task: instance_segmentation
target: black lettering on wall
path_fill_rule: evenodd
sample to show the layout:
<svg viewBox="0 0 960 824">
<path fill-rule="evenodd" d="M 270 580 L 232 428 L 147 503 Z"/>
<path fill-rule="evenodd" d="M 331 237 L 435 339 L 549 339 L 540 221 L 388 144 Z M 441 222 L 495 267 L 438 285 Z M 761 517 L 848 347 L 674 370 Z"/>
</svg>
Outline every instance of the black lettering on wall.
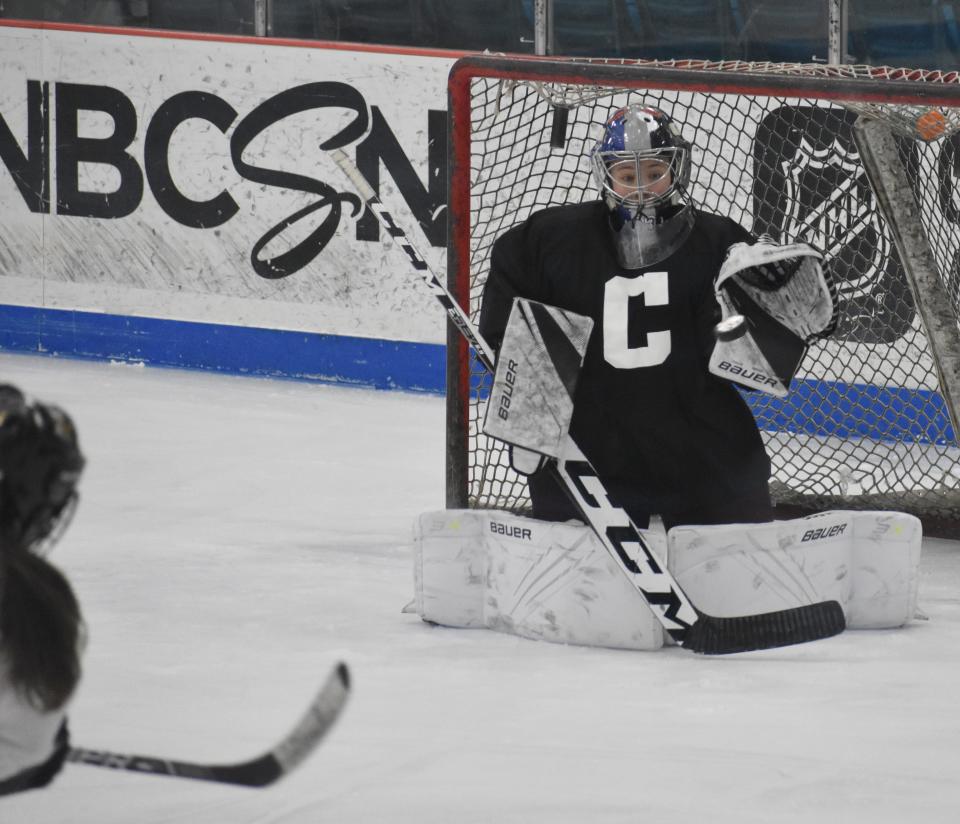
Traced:
<svg viewBox="0 0 960 824">
<path fill-rule="evenodd" d="M 306 84 L 277 93 L 243 117 L 227 101 L 213 93 L 188 90 L 164 100 L 150 118 L 143 115 L 144 135 L 139 135 L 139 107 L 121 91 L 107 86 L 67 83 L 53 84 L 56 101 L 51 101 L 51 83 L 28 79 L 25 106 L 13 130 L 0 115 L 0 161 L 7 168 L 29 210 L 49 214 L 52 200 L 58 215 L 118 219 L 132 214 L 143 200 L 144 175 L 158 206 L 178 224 L 204 230 L 225 224 L 241 211 L 227 187 L 197 197 L 177 188 L 184 159 L 171 156 L 171 143 L 178 127 L 192 118 L 207 121 L 228 138 L 235 172 L 254 183 L 316 195 L 317 199 L 281 220 L 253 245 L 250 260 L 255 271 L 264 278 L 283 278 L 304 269 L 323 250 L 337 231 L 345 203 L 358 216 L 363 202 L 338 176 L 332 184 L 299 171 L 305 169 L 329 167 L 321 151 L 354 145 L 359 168 L 377 189 L 384 173 L 392 179 L 432 246 L 445 245 L 447 171 L 445 111 L 427 111 L 428 173 L 423 182 L 379 108 L 369 109 L 363 95 L 350 84 L 332 81 Z M 315 123 L 330 135 L 311 153 L 289 157 L 289 170 L 265 167 L 260 160 L 245 162 L 243 153 L 264 132 L 293 114 L 337 108 L 346 111 L 317 111 Z M 80 134 L 90 113 L 100 114 L 111 133 L 94 137 Z M 357 239 L 377 242 L 379 231 L 376 221 L 365 215 L 357 222 Z M 131 149 L 139 137 L 143 139 L 142 159 Z M 295 238 L 284 246 L 282 236 L 288 228 Z M 119 184 L 101 182 L 117 178 Z"/>
<path fill-rule="evenodd" d="M 2 115 L 0 113 L 0 159 L 8 170 L 27 206 L 32 212 L 49 213 L 49 83 L 27 80 L 27 153 L 22 151 Z"/>
<path fill-rule="evenodd" d="M 357 147 L 357 167 L 378 194 L 380 190 L 380 163 L 386 168 L 431 245 L 437 247 L 444 246 L 446 241 L 447 197 L 446 111 L 428 110 L 428 174 L 427 189 L 423 186 L 411 163 L 378 107 L 372 106 L 371 131 Z M 379 239 L 379 223 L 374 217 L 367 211 L 357 222 L 356 236 L 358 240 L 375 241 Z"/>
<path fill-rule="evenodd" d="M 56 192 L 57 212 L 64 215 L 105 218 L 120 218 L 131 214 L 140 203 L 143 191 L 143 175 L 135 159 L 126 151 L 136 136 L 137 120 L 133 104 L 123 93 L 110 87 L 63 83 L 56 83 L 56 125 L 57 147 Z M 120 173 L 120 183 L 115 192 L 82 191 L 79 186 L 79 167 L 82 162 L 112 166 Z M 114 121 L 114 132 L 104 138 L 81 137 L 78 132 L 80 110 L 104 112 Z"/>
<path fill-rule="evenodd" d="M 356 194 L 339 192 L 324 181 L 292 172 L 255 166 L 243 161 L 244 148 L 267 128 L 289 116 L 308 110 L 335 107 L 354 111 L 355 116 L 348 125 L 320 144 L 322 150 L 341 148 L 360 138 L 367 129 L 368 119 L 366 103 L 360 92 L 348 84 L 330 81 L 307 84 L 284 91 L 265 101 L 244 117 L 236 127 L 231 139 L 231 154 L 235 168 L 245 178 L 254 182 L 316 194 L 321 198 L 290 215 L 271 229 L 258 240 L 251 252 L 251 264 L 259 276 L 269 279 L 278 279 L 294 274 L 312 261 L 325 247 L 334 234 L 339 224 L 343 203 L 350 204 L 355 215 L 361 206 Z M 260 252 L 286 229 L 314 212 L 329 207 L 329 212 L 319 226 L 293 248 L 271 258 L 260 259 Z"/>
<path fill-rule="evenodd" d="M 189 198 L 177 189 L 170 170 L 169 148 L 172 135 L 178 126 L 189 119 L 200 119 L 208 121 L 225 133 L 237 116 L 236 110 L 220 97 L 206 92 L 188 91 L 175 95 L 167 100 L 157 109 L 146 131 L 144 149 L 144 168 L 149 186 L 158 204 L 164 212 L 179 223 L 192 228 L 212 228 L 225 223 L 239 211 L 239 206 L 225 190 L 208 200 L 200 201 Z"/>
</svg>

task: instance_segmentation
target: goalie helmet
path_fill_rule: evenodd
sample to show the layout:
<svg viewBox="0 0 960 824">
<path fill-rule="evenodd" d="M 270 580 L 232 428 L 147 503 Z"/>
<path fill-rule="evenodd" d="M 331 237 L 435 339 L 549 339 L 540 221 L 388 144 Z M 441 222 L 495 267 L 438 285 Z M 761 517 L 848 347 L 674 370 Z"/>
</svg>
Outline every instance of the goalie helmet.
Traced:
<svg viewBox="0 0 960 824">
<path fill-rule="evenodd" d="M 606 123 L 602 136 L 591 152 L 592 171 L 602 197 L 610 212 L 610 223 L 614 233 L 619 261 L 625 268 L 634 269 L 655 264 L 672 254 L 684 241 L 692 228 L 694 219 L 689 192 L 691 161 L 690 143 L 683 139 L 671 118 L 664 112 L 654 107 L 634 104 L 615 111 Z"/>
<path fill-rule="evenodd" d="M 79 447 L 76 430 L 70 417 L 58 407 L 29 401 L 14 386 L 0 385 L 0 550 L 29 550 L 42 555 L 50 549 L 69 524 L 78 502 L 77 486 L 85 461 Z"/>
</svg>

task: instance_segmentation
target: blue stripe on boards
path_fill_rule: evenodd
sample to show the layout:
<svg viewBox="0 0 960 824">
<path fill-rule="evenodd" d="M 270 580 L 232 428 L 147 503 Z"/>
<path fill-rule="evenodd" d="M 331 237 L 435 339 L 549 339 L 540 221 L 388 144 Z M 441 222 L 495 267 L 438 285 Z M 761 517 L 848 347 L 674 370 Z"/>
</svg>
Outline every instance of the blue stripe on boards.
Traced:
<svg viewBox="0 0 960 824">
<path fill-rule="evenodd" d="M 929 390 L 840 383 L 811 380 L 794 380 L 787 398 L 781 399 L 750 392 L 743 393 L 762 429 L 843 438 L 867 437 L 875 440 L 944 445 L 954 444 L 953 431 L 944 401 L 938 393 Z"/>
<path fill-rule="evenodd" d="M 153 365 L 420 392 L 443 393 L 445 386 L 445 349 L 443 345 L 105 314 L 67 310 L 0 305 L 0 346 L 2 350 L 143 363 Z M 953 444 L 953 433 L 942 397 L 929 390 L 803 380 L 793 382 L 790 395 L 783 400 L 753 392 L 743 392 L 762 429 L 844 438 L 859 437 L 917 443 Z"/>
<path fill-rule="evenodd" d="M 930 390 L 841 383 L 808 379 L 792 381 L 790 394 L 784 400 L 758 392 L 740 391 L 763 431 L 786 432 L 845 439 L 865 437 L 881 441 L 944 445 L 955 445 L 953 431 L 945 404 L 939 393 Z M 472 391 L 485 397 L 489 387 L 489 381 L 481 381 L 476 377 L 482 373 L 482 367 L 474 359 L 471 363 Z"/>
<path fill-rule="evenodd" d="M 0 305 L 0 349 L 80 358 L 142 362 L 148 365 L 206 370 L 234 374 L 264 376 L 442 394 L 445 388 L 445 347 L 441 345 L 313 333 L 29 307 Z"/>
</svg>

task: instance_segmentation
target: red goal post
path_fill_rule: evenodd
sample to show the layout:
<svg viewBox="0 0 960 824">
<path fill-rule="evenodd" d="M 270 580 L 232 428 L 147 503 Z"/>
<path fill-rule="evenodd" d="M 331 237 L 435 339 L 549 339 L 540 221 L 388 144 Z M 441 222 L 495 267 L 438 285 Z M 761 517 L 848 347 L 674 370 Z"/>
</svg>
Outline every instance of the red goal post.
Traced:
<svg viewBox="0 0 960 824">
<path fill-rule="evenodd" d="M 728 215 L 756 234 L 767 233 L 782 241 L 806 240 L 823 252 L 840 294 L 840 316 L 835 336 L 811 347 L 785 400 L 751 393 L 748 397 L 774 464 L 770 487 L 779 506 L 813 510 L 832 507 L 897 509 L 919 513 L 928 525 L 960 525 L 960 456 L 954 427 L 960 394 L 960 188 L 960 73 L 878 67 L 691 61 L 622 61 L 476 56 L 458 60 L 449 78 L 449 287 L 463 307 L 477 317 L 494 238 L 538 208 L 596 198 L 586 156 L 610 110 L 639 99 L 668 110 L 694 147 L 692 197 L 704 209 Z M 501 445 L 479 432 L 489 382 L 455 330 L 448 335 L 447 388 L 447 506 L 496 507 L 522 513 L 529 503 L 523 478 L 510 469 Z"/>
</svg>

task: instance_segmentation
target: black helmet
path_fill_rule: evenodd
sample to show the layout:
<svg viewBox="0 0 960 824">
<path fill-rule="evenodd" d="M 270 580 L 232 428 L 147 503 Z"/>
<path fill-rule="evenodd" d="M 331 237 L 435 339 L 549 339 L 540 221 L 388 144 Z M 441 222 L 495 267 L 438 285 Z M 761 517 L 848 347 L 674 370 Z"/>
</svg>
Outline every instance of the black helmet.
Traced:
<svg viewBox="0 0 960 824">
<path fill-rule="evenodd" d="M 79 447 L 76 429 L 70 417 L 58 407 L 27 400 L 18 388 L 0 384 L 0 550 L 25 549 L 44 554 L 60 536 L 72 517 L 78 499 L 77 486 L 85 461 Z"/>
</svg>

